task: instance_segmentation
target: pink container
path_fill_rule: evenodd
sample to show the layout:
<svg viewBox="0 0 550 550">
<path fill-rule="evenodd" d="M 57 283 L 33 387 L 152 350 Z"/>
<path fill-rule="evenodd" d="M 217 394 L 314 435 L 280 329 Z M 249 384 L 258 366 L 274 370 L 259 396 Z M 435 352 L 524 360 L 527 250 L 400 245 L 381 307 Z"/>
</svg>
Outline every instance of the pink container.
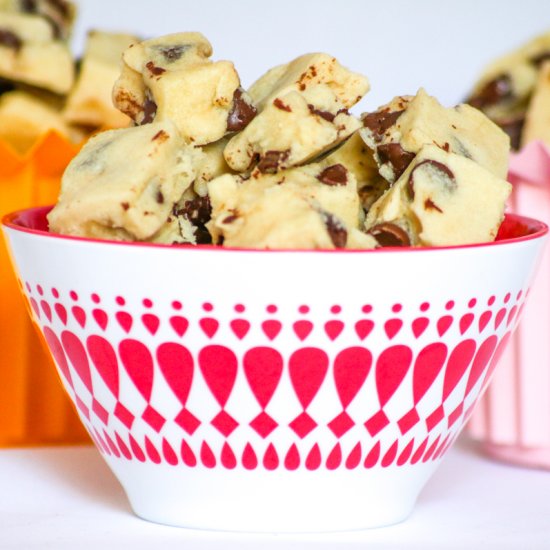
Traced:
<svg viewBox="0 0 550 550">
<path fill-rule="evenodd" d="M 209 246 L 181 247 L 100 241 L 64 237 L 46 232 L 45 209 L 36 209 L 5 217 L 4 228 L 21 288 L 33 317 L 49 347 L 65 387 L 95 445 L 123 487 L 136 514 L 151 521 L 195 528 L 241 531 L 325 531 L 374 527 L 402 521 L 411 513 L 417 497 L 460 432 L 492 374 L 518 320 L 546 238 L 547 226 L 534 220 L 508 215 L 496 242 L 469 246 L 348 251 L 237 250 Z"/>
<path fill-rule="evenodd" d="M 479 442 L 482 450 L 490 456 L 500 460 L 526 466 L 550 469 L 550 249 L 546 249 L 520 323 L 501 361 L 499 369 L 471 419 L 468 428 L 469 435 Z M 509 179 L 514 185 L 510 209 L 514 212 L 535 217 L 542 220 L 550 221 L 550 151 L 540 142 L 533 142 L 511 158 Z"/>
</svg>

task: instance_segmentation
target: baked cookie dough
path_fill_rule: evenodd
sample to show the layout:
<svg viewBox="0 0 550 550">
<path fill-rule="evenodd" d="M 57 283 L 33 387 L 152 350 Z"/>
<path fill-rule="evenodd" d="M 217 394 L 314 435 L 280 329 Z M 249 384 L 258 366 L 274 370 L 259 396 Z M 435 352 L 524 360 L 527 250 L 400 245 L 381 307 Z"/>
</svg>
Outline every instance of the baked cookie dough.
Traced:
<svg viewBox="0 0 550 550">
<path fill-rule="evenodd" d="M 112 99 L 112 88 L 120 73 L 121 56 L 130 44 L 139 42 L 138 38 L 134 35 L 93 30 L 88 33 L 84 53 L 76 83 L 74 87 L 69 94 L 64 112 L 64 117 L 69 123 L 94 128 L 115 128 L 129 126 L 131 119 L 114 107 Z"/>
<path fill-rule="evenodd" d="M 51 25 L 42 16 L 10 12 L 0 12 L 0 77 L 12 81 L 38 87 L 59 94 L 67 94 L 72 87 L 74 79 L 74 66 L 71 54 L 67 44 L 57 38 Z"/>
<path fill-rule="evenodd" d="M 358 102 L 369 89 L 369 84 L 367 79 L 342 67 L 334 57 L 318 53 L 303 56 L 287 64 L 273 68 L 252 85 L 248 91 L 253 103 L 258 107 L 258 115 L 240 132 L 229 141 L 224 154 L 228 164 L 234 171 L 245 172 L 255 167 L 263 173 L 271 173 L 307 162 L 333 148 L 350 136 L 360 125 L 357 119 L 349 113 L 348 109 Z"/>
<path fill-rule="evenodd" d="M 230 132 L 241 130 L 254 116 L 256 112 L 247 95 L 240 87 L 240 80 L 232 62 L 226 61 L 211 62 L 212 48 L 207 39 L 199 33 L 178 33 L 132 45 L 123 53 L 123 69 L 114 87 L 113 96 L 114 105 L 138 124 L 172 120 L 185 140 L 196 145 L 203 145 L 217 141 Z"/>
<path fill-rule="evenodd" d="M 99 133 L 88 141 L 79 154 L 72 160 L 64 174 L 58 203 L 50 213 L 48 219 L 51 231 L 68 235 L 119 240 L 151 240 L 164 226 L 175 205 L 195 178 L 196 149 L 185 144 L 173 123 L 166 121 L 139 127 L 111 130 Z"/>
<path fill-rule="evenodd" d="M 395 183 L 371 208 L 366 218 L 365 229 L 383 246 L 445 246 L 493 241 L 504 216 L 505 203 L 511 191 L 511 185 L 506 181 L 497 177 L 474 161 L 461 155 L 446 151 L 435 145 L 425 145 Z"/>
<path fill-rule="evenodd" d="M 376 111 L 362 116 L 363 126 L 360 133 L 366 144 L 372 149 L 381 174 L 388 182 L 393 183 L 398 179 L 421 148 L 427 144 L 435 144 L 443 150 L 455 153 L 471 159 L 500 178 L 506 178 L 508 166 L 509 138 L 503 131 L 475 108 L 465 104 L 450 108 L 445 108 L 435 99 L 420 88 L 416 96 L 403 96 L 397 97 Z"/>
</svg>

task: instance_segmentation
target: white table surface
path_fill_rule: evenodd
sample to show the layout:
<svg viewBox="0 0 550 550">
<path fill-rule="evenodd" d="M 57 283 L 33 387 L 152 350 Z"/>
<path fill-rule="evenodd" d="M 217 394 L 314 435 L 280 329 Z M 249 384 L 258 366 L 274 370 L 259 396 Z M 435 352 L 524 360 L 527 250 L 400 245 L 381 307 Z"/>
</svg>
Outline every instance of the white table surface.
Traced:
<svg viewBox="0 0 550 550">
<path fill-rule="evenodd" d="M 411 517 L 401 524 L 384 528 L 350 532 L 311 535 L 243 534 L 201 531 L 162 526 L 141 520 L 132 514 L 122 489 L 94 447 L 75 447 L 26 449 L 5 449 L 0 451 L 0 549 L 104 550 L 129 548 L 136 550 L 156 548 L 193 550 L 304 549 L 332 549 L 345 550 L 353 548 L 384 549 L 481 549 L 548 550 L 550 546 L 550 472 L 525 469 L 493 462 L 479 455 L 470 443 L 458 440 L 422 493 Z"/>
</svg>

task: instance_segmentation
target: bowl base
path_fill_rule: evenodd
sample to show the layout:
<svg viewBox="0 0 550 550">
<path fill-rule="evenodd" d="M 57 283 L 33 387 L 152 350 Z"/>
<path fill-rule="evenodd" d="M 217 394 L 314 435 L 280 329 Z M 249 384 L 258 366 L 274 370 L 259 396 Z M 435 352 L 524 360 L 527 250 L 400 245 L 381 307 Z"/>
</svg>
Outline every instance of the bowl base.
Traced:
<svg viewBox="0 0 550 550">
<path fill-rule="evenodd" d="M 125 490 L 135 514 L 146 520 L 167 525 L 206 530 L 244 532 L 275 532 L 282 533 L 347 531 L 385 526 L 401 522 L 411 514 L 418 495 L 439 461 L 410 466 L 358 471 L 354 470 L 276 471 L 235 469 L 231 470 L 177 467 L 107 460 Z M 175 475 L 176 468 L 180 468 L 180 476 Z"/>
</svg>

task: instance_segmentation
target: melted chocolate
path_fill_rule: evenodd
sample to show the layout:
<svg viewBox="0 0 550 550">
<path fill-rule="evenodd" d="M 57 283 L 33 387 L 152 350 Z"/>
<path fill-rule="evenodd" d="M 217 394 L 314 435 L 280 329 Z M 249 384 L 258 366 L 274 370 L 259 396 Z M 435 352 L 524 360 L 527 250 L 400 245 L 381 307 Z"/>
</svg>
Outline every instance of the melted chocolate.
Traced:
<svg viewBox="0 0 550 550">
<path fill-rule="evenodd" d="M 381 247 L 401 247 L 410 246 L 410 239 L 406 231 L 394 223 L 388 222 L 383 222 L 376 225 L 369 229 L 368 234 L 372 235 L 377 241 Z"/>
<path fill-rule="evenodd" d="M 232 132 L 241 131 L 253 120 L 257 113 L 256 107 L 252 104 L 246 101 L 243 97 L 243 91 L 241 88 L 237 88 L 234 93 L 233 100 L 233 104 L 231 110 L 228 115 L 227 122 L 227 131 Z"/>
<path fill-rule="evenodd" d="M 337 186 L 346 185 L 348 180 L 348 172 L 346 168 L 341 164 L 335 164 L 324 169 L 317 177 L 318 180 L 327 185 L 332 186 Z"/>
</svg>

